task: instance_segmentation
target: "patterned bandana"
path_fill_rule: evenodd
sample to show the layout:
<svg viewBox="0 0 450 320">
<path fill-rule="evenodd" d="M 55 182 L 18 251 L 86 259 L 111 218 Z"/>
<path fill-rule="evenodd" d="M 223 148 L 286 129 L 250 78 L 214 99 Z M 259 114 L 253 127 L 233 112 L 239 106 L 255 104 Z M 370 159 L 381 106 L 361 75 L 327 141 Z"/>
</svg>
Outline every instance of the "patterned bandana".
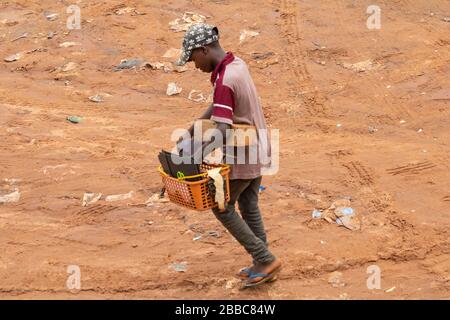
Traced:
<svg viewBox="0 0 450 320">
<path fill-rule="evenodd" d="M 182 52 L 180 57 L 175 64 L 179 66 L 185 65 L 191 57 L 193 50 L 204 46 L 219 40 L 219 35 L 218 28 L 214 26 L 203 23 L 199 23 L 191 26 L 187 31 L 184 37 L 183 44 Z"/>
</svg>

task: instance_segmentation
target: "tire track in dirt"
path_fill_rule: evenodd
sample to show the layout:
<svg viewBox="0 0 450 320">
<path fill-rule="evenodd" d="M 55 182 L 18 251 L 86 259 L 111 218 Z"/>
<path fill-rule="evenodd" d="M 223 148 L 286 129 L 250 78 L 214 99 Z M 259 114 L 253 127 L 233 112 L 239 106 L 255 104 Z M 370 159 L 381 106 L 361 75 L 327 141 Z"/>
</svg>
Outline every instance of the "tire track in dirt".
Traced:
<svg viewBox="0 0 450 320">
<path fill-rule="evenodd" d="M 313 81 L 306 65 L 307 56 L 307 52 L 301 45 L 300 40 L 298 14 L 298 1 L 292 0 L 274 0 L 273 5 L 279 10 L 281 19 L 281 32 L 289 44 L 285 50 L 285 55 L 282 60 L 284 67 L 292 73 L 295 79 L 295 88 L 299 91 L 307 113 L 311 116 L 327 116 L 328 110 L 325 104 L 325 99 L 312 83 Z"/>
<path fill-rule="evenodd" d="M 370 186 L 374 184 L 374 179 L 372 174 L 361 162 L 357 161 L 349 161 L 351 162 L 341 164 L 348 170 L 348 172 L 350 177 L 352 181 L 353 182 L 358 185 L 363 185 Z"/>
<path fill-rule="evenodd" d="M 89 224 L 93 223 L 98 222 L 99 218 L 103 217 L 105 214 L 120 208 L 116 206 L 99 204 L 94 205 L 86 208 L 76 212 L 74 218 L 70 221 L 77 225 L 85 224 Z"/>
<path fill-rule="evenodd" d="M 437 166 L 433 163 L 429 161 L 423 161 L 425 162 L 421 162 L 414 164 L 410 164 L 386 170 L 388 173 L 394 176 L 398 175 L 419 174 L 422 172 L 435 167 Z"/>
</svg>

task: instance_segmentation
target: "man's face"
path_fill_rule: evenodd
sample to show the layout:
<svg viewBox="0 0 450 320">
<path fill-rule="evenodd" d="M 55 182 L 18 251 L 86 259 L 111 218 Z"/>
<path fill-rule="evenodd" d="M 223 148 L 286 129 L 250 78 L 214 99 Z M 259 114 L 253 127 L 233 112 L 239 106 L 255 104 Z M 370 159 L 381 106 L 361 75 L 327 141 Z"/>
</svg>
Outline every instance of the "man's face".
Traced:
<svg viewBox="0 0 450 320">
<path fill-rule="evenodd" d="M 195 63 L 195 67 L 206 73 L 211 73 L 213 70 L 210 57 L 209 58 L 210 52 L 210 51 L 208 47 L 201 47 L 193 50 L 191 57 L 189 61 L 193 61 Z"/>
</svg>

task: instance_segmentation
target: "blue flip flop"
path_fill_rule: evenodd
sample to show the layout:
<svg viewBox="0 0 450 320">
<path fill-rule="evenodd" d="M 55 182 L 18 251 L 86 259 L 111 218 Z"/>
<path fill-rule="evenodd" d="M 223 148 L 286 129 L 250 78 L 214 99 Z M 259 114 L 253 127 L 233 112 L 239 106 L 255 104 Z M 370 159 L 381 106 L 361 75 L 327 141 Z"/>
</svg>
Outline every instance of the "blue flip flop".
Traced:
<svg viewBox="0 0 450 320">
<path fill-rule="evenodd" d="M 281 269 L 281 265 L 280 267 L 267 274 L 263 273 L 258 273 L 250 274 L 249 279 L 248 277 L 249 280 L 257 278 L 262 278 L 260 281 L 252 283 L 247 281 L 244 285 L 244 289 L 245 288 L 255 287 L 263 284 L 267 282 L 271 282 L 276 280 L 277 279 L 277 275 Z"/>
</svg>

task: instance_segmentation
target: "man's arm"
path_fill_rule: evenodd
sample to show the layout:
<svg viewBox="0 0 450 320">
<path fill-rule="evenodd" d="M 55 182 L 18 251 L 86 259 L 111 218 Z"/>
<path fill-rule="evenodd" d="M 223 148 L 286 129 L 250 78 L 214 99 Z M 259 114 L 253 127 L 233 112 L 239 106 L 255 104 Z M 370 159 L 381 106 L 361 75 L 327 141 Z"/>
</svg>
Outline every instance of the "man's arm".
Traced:
<svg viewBox="0 0 450 320">
<path fill-rule="evenodd" d="M 203 114 L 203 115 L 198 118 L 199 119 L 210 119 L 213 112 L 214 106 L 213 104 L 210 104 L 208 108 Z M 194 133 L 194 124 L 192 124 L 190 128 L 188 130 L 191 136 L 192 137 Z"/>
</svg>

